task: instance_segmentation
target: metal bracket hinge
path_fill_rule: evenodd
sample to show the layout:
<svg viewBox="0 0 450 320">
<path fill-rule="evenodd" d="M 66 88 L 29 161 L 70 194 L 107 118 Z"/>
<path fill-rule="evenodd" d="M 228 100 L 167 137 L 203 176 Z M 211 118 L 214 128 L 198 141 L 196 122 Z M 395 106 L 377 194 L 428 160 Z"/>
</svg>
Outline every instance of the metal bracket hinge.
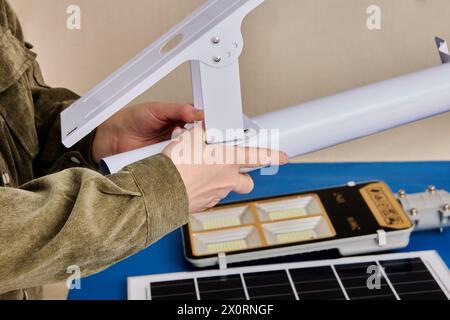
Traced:
<svg viewBox="0 0 450 320">
<path fill-rule="evenodd" d="M 226 255 L 225 253 L 219 253 L 218 258 L 219 265 L 219 269 L 222 271 L 227 270 L 227 266 Z"/>
<path fill-rule="evenodd" d="M 447 43 L 447 41 L 439 37 L 436 37 L 435 39 L 438 50 L 443 64 L 450 63 L 450 54 L 449 49 Z"/>
<path fill-rule="evenodd" d="M 382 230 L 378 230 L 377 233 L 377 241 L 379 246 L 382 247 L 386 246 L 387 244 L 387 236 L 386 231 Z"/>
</svg>

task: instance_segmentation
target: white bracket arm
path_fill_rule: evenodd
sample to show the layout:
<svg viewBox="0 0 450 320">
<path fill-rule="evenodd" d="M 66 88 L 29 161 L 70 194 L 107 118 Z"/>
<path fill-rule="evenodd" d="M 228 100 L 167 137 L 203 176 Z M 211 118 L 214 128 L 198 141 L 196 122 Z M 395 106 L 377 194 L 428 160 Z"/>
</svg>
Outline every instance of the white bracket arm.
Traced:
<svg viewBox="0 0 450 320">
<path fill-rule="evenodd" d="M 243 43 L 241 28 L 243 19 L 265 0 L 208 0 L 204 5 L 158 40 L 76 102 L 61 114 L 62 142 L 67 147 L 71 147 L 116 113 L 167 75 L 184 62 L 191 61 L 191 69 L 196 107 L 205 109 L 207 131 L 211 129 L 219 130 L 224 138 L 226 130 L 237 130 L 239 138 L 243 139 L 244 129 L 238 59 L 242 53 Z M 207 141 L 217 143 L 226 141 Z"/>
</svg>

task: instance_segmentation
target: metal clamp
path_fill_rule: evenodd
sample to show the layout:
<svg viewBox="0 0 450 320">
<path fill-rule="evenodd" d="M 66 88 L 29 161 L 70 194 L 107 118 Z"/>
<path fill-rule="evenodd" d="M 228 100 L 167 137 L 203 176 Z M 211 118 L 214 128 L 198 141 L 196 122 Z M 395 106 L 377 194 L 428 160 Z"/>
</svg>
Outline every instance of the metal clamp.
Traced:
<svg viewBox="0 0 450 320">
<path fill-rule="evenodd" d="M 408 214 L 411 220 L 415 225 L 415 231 L 439 229 L 442 232 L 445 228 L 450 226 L 450 194 L 444 190 L 439 190 L 434 186 L 429 186 L 425 192 L 414 194 L 407 194 L 404 190 L 400 190 L 398 194 L 398 199 L 404 209 Z"/>
<path fill-rule="evenodd" d="M 443 39 L 439 37 L 436 37 L 435 39 L 438 50 L 443 64 L 450 63 L 450 54 L 448 46 L 446 40 Z"/>
</svg>

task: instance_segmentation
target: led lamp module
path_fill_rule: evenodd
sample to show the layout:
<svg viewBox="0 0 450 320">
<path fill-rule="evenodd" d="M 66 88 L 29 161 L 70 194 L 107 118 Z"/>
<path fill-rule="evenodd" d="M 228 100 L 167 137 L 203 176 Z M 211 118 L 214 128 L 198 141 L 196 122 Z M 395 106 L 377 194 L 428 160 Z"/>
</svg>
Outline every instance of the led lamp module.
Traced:
<svg viewBox="0 0 450 320">
<path fill-rule="evenodd" d="M 450 196 L 447 192 L 430 187 L 426 192 L 418 194 L 407 194 L 402 192 L 396 197 L 385 183 L 375 181 L 295 194 L 222 205 L 202 213 L 191 215 L 189 224 L 183 228 L 183 235 L 186 258 L 198 268 L 220 264 L 220 254 L 225 255 L 228 263 L 241 262 L 316 251 L 336 249 L 344 256 L 376 252 L 402 248 L 407 246 L 412 232 L 431 229 L 442 230 L 450 225 Z"/>
</svg>

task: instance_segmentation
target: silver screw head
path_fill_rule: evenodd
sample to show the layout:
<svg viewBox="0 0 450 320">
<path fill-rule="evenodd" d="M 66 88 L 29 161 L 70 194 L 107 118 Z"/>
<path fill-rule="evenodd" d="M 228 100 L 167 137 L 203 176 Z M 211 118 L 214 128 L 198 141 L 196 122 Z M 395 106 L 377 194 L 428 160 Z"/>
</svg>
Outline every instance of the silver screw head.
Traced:
<svg viewBox="0 0 450 320">
<path fill-rule="evenodd" d="M 223 59 L 219 56 L 215 56 L 214 55 L 213 60 L 215 63 L 220 63 L 222 60 Z"/>
<path fill-rule="evenodd" d="M 221 40 L 219 36 L 214 36 L 211 40 L 212 43 L 216 45 L 220 43 Z"/>
<path fill-rule="evenodd" d="M 405 198 L 406 196 L 406 191 L 402 189 L 398 191 L 398 196 L 401 198 Z"/>
<path fill-rule="evenodd" d="M 450 211 L 450 205 L 449 204 L 445 204 L 443 207 L 443 210 L 446 211 Z"/>
<path fill-rule="evenodd" d="M 414 208 L 412 210 L 411 208 L 411 213 L 413 216 L 417 216 L 418 214 L 418 210 Z"/>
<path fill-rule="evenodd" d="M 428 192 L 433 193 L 437 192 L 436 191 L 436 187 L 432 185 L 428 187 Z"/>
</svg>

